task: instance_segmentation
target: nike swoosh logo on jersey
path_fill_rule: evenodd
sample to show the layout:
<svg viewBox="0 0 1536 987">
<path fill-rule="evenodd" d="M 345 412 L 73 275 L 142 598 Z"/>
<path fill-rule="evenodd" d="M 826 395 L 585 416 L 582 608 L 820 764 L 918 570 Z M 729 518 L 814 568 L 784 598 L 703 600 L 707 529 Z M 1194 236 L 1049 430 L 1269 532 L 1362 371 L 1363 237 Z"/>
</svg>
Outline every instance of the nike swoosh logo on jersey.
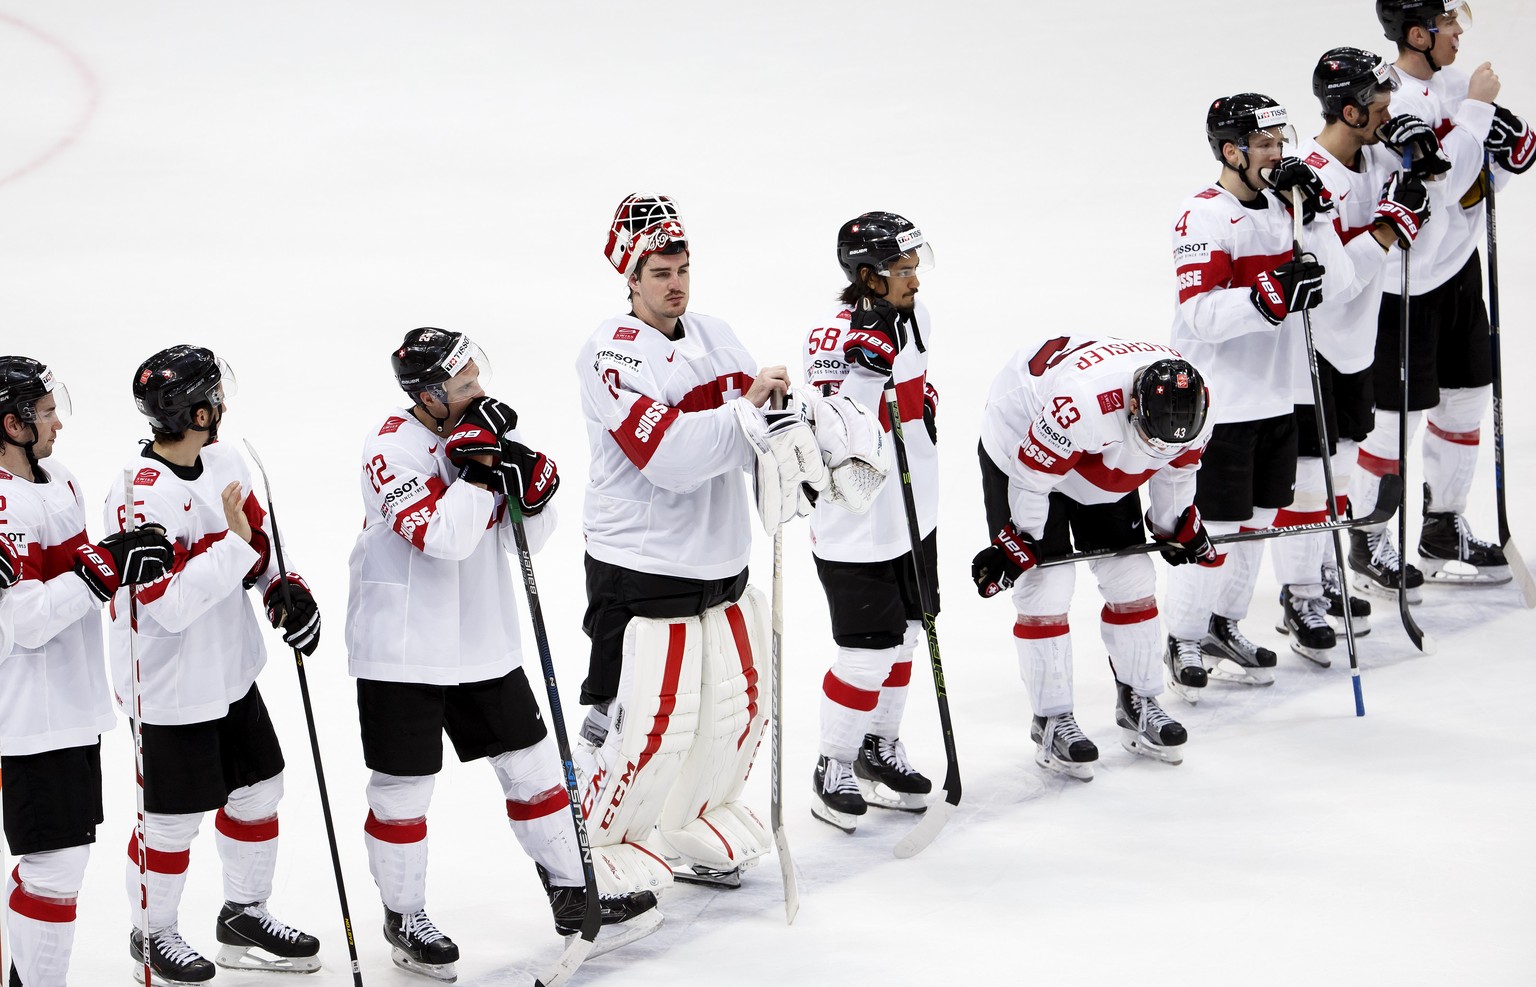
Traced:
<svg viewBox="0 0 1536 987">
<path fill-rule="evenodd" d="M 1348 197 L 1352 190 L 1346 191 L 1340 194 L 1339 198 L 1341 202 Z"/>
<path fill-rule="evenodd" d="M 666 358 L 666 362 L 670 363 L 674 361 L 675 355 L 675 350 Z"/>
<path fill-rule="evenodd" d="M 438 447 L 437 444 L 433 444 L 428 450 L 429 454 L 432 454 L 436 452 Z"/>
<path fill-rule="evenodd" d="M 190 499 L 184 506 L 184 510 L 189 512 L 192 508 L 192 502 Z"/>
<path fill-rule="evenodd" d="M 1242 222 L 1245 217 L 1231 218 L 1229 222 L 1234 225 Z"/>
</svg>

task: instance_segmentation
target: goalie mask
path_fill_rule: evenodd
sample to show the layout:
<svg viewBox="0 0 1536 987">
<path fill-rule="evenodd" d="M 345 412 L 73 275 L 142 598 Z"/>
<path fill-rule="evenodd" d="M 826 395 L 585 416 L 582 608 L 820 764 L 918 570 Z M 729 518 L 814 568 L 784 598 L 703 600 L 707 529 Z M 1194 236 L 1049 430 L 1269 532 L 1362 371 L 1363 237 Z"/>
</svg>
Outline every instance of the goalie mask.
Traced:
<svg viewBox="0 0 1536 987">
<path fill-rule="evenodd" d="M 1134 433 L 1146 451 L 1159 458 L 1170 458 L 1200 435 L 1204 427 L 1208 410 L 1208 395 L 1201 373 L 1189 363 L 1181 359 L 1158 360 L 1137 373 L 1131 388 L 1135 404 L 1131 417 Z"/>
<path fill-rule="evenodd" d="M 668 196 L 634 192 L 620 203 L 612 220 L 605 254 L 618 273 L 627 277 L 633 274 L 642 260 L 652 253 L 674 254 L 688 249 L 687 236 L 675 203 Z"/>
</svg>

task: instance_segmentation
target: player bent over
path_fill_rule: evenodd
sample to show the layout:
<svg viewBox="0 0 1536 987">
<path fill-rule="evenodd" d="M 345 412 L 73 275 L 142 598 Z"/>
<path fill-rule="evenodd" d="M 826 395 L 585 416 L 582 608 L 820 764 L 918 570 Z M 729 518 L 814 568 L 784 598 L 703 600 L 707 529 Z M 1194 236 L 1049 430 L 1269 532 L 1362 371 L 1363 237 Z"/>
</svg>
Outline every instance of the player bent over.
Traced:
<svg viewBox="0 0 1536 987">
<path fill-rule="evenodd" d="M 20 355 L 0 358 L 0 587 L 15 586 L 5 594 L 7 610 L 14 608 L 14 650 L 8 633 L 0 644 L 0 762 L 3 774 L 5 840 L 20 859 L 6 881 L 7 924 L 11 943 L 9 983 L 37 987 L 65 987 L 74 937 L 77 900 L 97 825 L 103 821 L 100 734 L 115 723 L 107 686 L 99 610 L 120 585 L 142 583 L 164 576 L 173 562 L 173 549 L 158 527 L 111 534 L 94 545 L 87 538 L 82 491 L 75 477 L 51 455 L 69 409 L 68 391 L 45 365 Z"/>
<path fill-rule="evenodd" d="M 283 629 L 285 641 L 308 656 L 319 644 L 321 615 L 309 589 L 296 571 L 279 572 L 271 548 L 271 521 L 252 493 L 252 477 L 243 458 L 217 435 L 236 382 L 228 366 L 206 348 L 179 344 L 156 353 L 141 364 L 131 382 L 135 404 L 151 425 L 152 439 L 130 460 L 131 496 L 120 477 L 105 502 L 105 523 L 110 530 L 125 530 L 129 524 L 161 526 L 175 547 L 176 563 L 170 574 L 135 590 L 136 610 L 120 598 L 112 608 L 111 647 L 114 692 L 125 713 L 132 714 L 136 651 L 141 701 L 150 968 L 156 981 L 196 983 L 212 979 L 216 968 L 185 941 L 178 929 L 178 911 L 193 842 L 206 812 L 216 809 L 215 830 L 226 901 L 216 921 L 219 966 L 309 973 L 319 969 L 319 940 L 279 921 L 266 907 L 275 873 L 284 760 L 275 731 L 255 682 L 267 656 L 248 590 L 258 590 L 272 626 Z M 135 842 L 130 840 L 125 878 L 134 922 L 129 951 L 142 971 L 140 874 Z M 285 580 L 292 598 L 292 613 L 283 604 Z"/>
<path fill-rule="evenodd" d="M 426 915 L 427 814 L 436 775 L 441 769 L 445 730 L 461 762 L 487 758 L 503 789 L 510 829 L 534 864 L 548 894 L 559 935 L 578 933 L 585 907 L 584 873 L 556 744 L 550 739 L 522 665 L 513 575 L 506 554 L 516 551 L 508 499 L 516 497 L 532 549 L 541 548 L 557 523 L 550 501 L 560 484 L 554 461 L 522 444 L 514 409 L 484 392 L 490 369 L 481 350 L 465 334 L 433 328 L 412 329 L 392 357 L 394 376 L 412 403 L 384 418 L 363 444 L 361 485 L 367 520 L 350 557 L 350 596 L 346 632 L 350 672 L 356 679 L 364 758 L 372 773 L 366 790 L 370 811 L 364 826 L 369 865 L 385 907 L 384 933 L 398 966 L 440 980 L 453 981 L 459 949 Z M 619 922 L 655 908 L 653 894 L 606 895 L 601 901 L 604 923 Z"/>
<path fill-rule="evenodd" d="M 893 482 L 879 491 L 865 514 L 856 514 L 820 499 L 811 518 L 812 551 L 831 615 L 837 654 L 822 683 L 820 754 L 813 776 L 813 815 L 850 833 L 869 805 L 922 813 L 932 783 L 911 765 L 899 736 L 912 670 L 912 655 L 922 636 L 923 603 L 918 598 L 902 485 Z M 938 395 L 926 378 L 934 327 L 918 296 L 920 270 L 932 268 L 932 253 L 920 230 L 901 215 L 872 211 L 843 224 L 837 236 L 837 258 L 847 279 L 833 317 L 810 332 L 803 356 L 807 383 L 825 395 L 840 394 L 887 418 L 883 390 L 894 379 L 903 422 L 926 425 L 904 429 L 907 456 L 935 616 L 939 606 L 936 538 L 938 489 L 935 413 Z"/>
<path fill-rule="evenodd" d="M 769 612 L 761 593 L 747 585 L 752 528 L 744 471 L 754 470 L 758 508 L 766 531 L 811 509 L 803 484 L 839 497 L 839 472 L 857 471 L 883 448 L 873 416 L 844 399 L 800 400 L 790 412 L 764 414 L 762 407 L 789 387 L 785 367 L 760 369 L 727 323 L 689 311 L 689 246 L 678 211 L 666 196 L 635 194 L 622 201 L 610 227 L 607 256 L 629 287 L 630 312 L 604 322 L 583 346 L 576 365 L 592 460 L 583 511 L 588 605 L 583 624 L 593 644 L 581 701 L 591 706 L 576 754 L 599 882 L 605 889 L 663 889 L 673 878 L 730 887 L 740 886 L 740 868 L 753 863 L 772 845 L 764 825 L 740 797 L 766 724 L 766 704 L 759 700 L 759 663 L 770 653 Z"/>
<path fill-rule="evenodd" d="M 1221 565 L 1193 502 L 1196 476 L 1210 432 L 1208 395 L 1201 373 L 1167 345 L 1084 335 L 1058 337 L 1017 352 L 994 381 L 984 413 L 979 448 L 988 525 L 995 533 L 992 543 L 975 556 L 972 572 L 979 592 L 987 599 L 1012 586 L 1017 615 L 1014 632 L 1021 676 L 1027 685 L 1034 714 L 1031 730 L 1041 767 L 1087 781 L 1099 752 L 1074 719 L 1072 651 L 1068 614 L 1075 581 L 1075 566 L 1036 567 L 1039 560 L 1072 552 L 1123 549 L 1146 541 L 1138 489 L 1147 484 L 1150 504 L 1145 521 L 1170 564 Z M 1152 562 L 1145 554 L 1134 554 L 1089 562 L 1105 601 L 1099 627 L 1117 685 L 1116 719 L 1126 750 L 1173 764 L 1180 764 L 1187 731 L 1160 707 L 1163 653 Z"/>
</svg>

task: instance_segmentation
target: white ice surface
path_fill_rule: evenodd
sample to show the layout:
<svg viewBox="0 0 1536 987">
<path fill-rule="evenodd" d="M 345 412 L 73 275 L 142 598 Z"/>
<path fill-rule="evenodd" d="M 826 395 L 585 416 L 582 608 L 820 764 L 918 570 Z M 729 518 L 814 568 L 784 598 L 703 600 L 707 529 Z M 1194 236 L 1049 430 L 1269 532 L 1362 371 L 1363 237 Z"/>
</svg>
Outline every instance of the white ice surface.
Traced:
<svg viewBox="0 0 1536 987">
<path fill-rule="evenodd" d="M 0 11 L 0 350 L 42 357 L 70 384 L 76 411 L 57 447 L 96 503 L 143 429 L 128 397 L 130 371 L 153 350 L 184 340 L 213 346 L 241 379 L 226 434 L 254 440 L 269 466 L 292 551 L 326 609 L 326 639 L 308 667 L 366 983 L 422 983 L 390 966 L 361 841 L 364 773 L 342 643 L 346 556 L 360 521 L 355 456 L 365 428 L 395 399 L 386 356 L 407 328 L 428 324 L 468 331 L 492 353 L 499 395 L 519 408 L 527 435 L 561 464 L 563 527 L 536 562 L 570 719 L 585 661 L 579 506 L 587 456 L 571 363 L 582 338 L 624 304 L 623 286 L 601 255 L 612 207 L 631 190 L 665 191 L 680 201 L 693 243 L 694 309 L 728 318 L 763 362 L 797 365 L 799 342 L 840 285 L 831 247 L 838 224 L 864 209 L 895 209 L 917 220 L 940 260 L 922 288 L 942 330 L 931 377 L 943 393 L 943 652 L 966 791 L 959 815 L 928 851 L 904 862 L 889 853 L 910 818 L 876 814 L 851 838 L 814 821 L 808 811 L 820 681 L 833 650 L 802 528 L 787 535 L 786 812 L 801 879 L 801 916 L 787 928 L 771 860 L 733 894 L 680 888 L 667 897 L 668 926 L 649 940 L 591 963 L 578 982 L 610 985 L 882 983 L 1219 984 L 1528 984 L 1536 981 L 1530 645 L 1536 623 L 1511 590 L 1428 590 L 1418 615 L 1442 651 L 1418 658 L 1383 605 L 1360 649 L 1368 716 L 1356 719 L 1343 658 L 1324 672 L 1287 653 L 1270 690 L 1213 689 L 1198 709 L 1167 699 L 1192 736 L 1182 767 L 1142 761 L 1119 749 L 1088 574 L 1075 601 L 1079 720 L 1104 753 L 1092 785 L 1043 778 L 1033 765 L 1006 601 L 979 601 L 965 575 L 984 537 L 973 438 L 993 369 L 1026 337 L 1056 330 L 1166 339 L 1171 309 L 1167 229 L 1178 199 L 1216 175 L 1201 129 L 1213 96 L 1255 89 L 1281 98 L 1304 133 L 1318 125 L 1308 79 L 1318 54 L 1339 43 L 1385 50 L 1368 2 L 1263 4 L 723 3 L 260 2 L 5 0 Z M 558 949 L 533 868 L 508 834 L 498 788 L 485 766 L 451 764 L 440 776 L 431 815 L 430 913 L 462 947 L 461 984 L 524 984 Z M 277 639 L 262 683 L 290 762 L 275 912 L 322 938 L 325 968 L 305 984 L 351 982 L 293 670 Z M 1501 201 L 1509 476 L 1515 533 L 1536 540 L 1531 314 L 1536 308 L 1531 180 L 1516 180 Z M 126 984 L 128 921 L 122 874 L 134 795 L 127 729 L 106 737 L 107 815 L 81 898 L 72 984 Z M 1536 117 L 1535 8 L 1512 0 L 1480 0 L 1462 64 L 1493 58 L 1512 109 Z M 210 824 L 196 843 L 181 925 L 207 953 L 221 893 Z M 915 761 L 937 780 L 944 770 L 931 684 L 920 667 L 904 733 Z M 1280 651 L 1267 566 L 1247 632 Z M 1490 443 L 1470 512 L 1480 534 L 1494 527 Z M 766 590 L 770 545 L 760 540 L 752 571 Z M 766 814 L 767 771 L 757 771 L 749 797 Z M 217 984 L 258 984 L 263 975 L 220 971 Z"/>
</svg>

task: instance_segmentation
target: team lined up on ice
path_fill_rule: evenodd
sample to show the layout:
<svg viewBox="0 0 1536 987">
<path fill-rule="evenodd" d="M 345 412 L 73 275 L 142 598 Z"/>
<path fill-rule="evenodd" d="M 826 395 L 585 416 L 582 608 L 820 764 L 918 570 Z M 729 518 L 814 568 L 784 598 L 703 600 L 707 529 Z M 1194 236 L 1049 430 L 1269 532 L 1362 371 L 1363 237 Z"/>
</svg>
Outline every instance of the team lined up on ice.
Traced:
<svg viewBox="0 0 1536 987">
<path fill-rule="evenodd" d="M 1499 82 L 1486 64 L 1467 76 L 1453 68 L 1463 27 L 1455 0 L 1378 0 L 1396 64 L 1355 48 L 1328 51 L 1312 72 L 1325 126 L 1294 149 L 1285 108 L 1254 92 L 1216 99 L 1206 121 L 1220 176 L 1181 204 L 1172 228 L 1177 315 L 1168 341 L 1114 339 L 1091 326 L 1030 341 L 997 374 L 978 433 L 983 507 L 993 539 L 973 560 L 972 578 L 984 598 L 1012 590 L 1016 652 L 1034 715 L 1030 732 L 1042 767 L 1089 779 L 1098 749 L 1074 722 L 1069 608 L 1077 567 L 1051 561 L 1085 550 L 1105 601 L 1099 628 L 1117 684 L 1116 717 L 1129 750 L 1178 764 L 1187 733 L 1158 703 L 1165 677 L 1191 702 L 1210 679 L 1269 685 L 1277 657 L 1242 634 L 1263 549 L 1258 540 L 1221 544 L 1223 536 L 1326 522 L 1330 471 L 1339 511 L 1370 515 L 1380 477 L 1399 471 L 1398 415 L 1427 416 L 1421 568 L 1481 582 L 1510 578 L 1500 547 L 1474 539 L 1463 517 L 1493 368 L 1477 251 L 1487 193 L 1531 165 L 1536 139 L 1523 120 L 1495 103 Z M 835 243 L 845 282 L 826 319 L 805 337 L 803 387 L 781 366 L 760 367 L 724 321 L 688 311 L 690 242 L 673 201 L 637 193 L 619 205 L 605 253 L 629 288 L 629 311 L 597 328 L 576 360 L 591 457 L 582 513 L 590 651 L 575 764 L 604 922 L 616 942 L 655 931 L 659 897 L 674 879 L 731 888 L 773 841 L 741 796 L 768 719 L 758 684 L 769 646 L 769 607 L 746 573 L 753 534 L 808 515 L 813 555 L 829 606 L 835 652 L 824 680 L 812 813 L 850 832 L 870 806 L 922 813 L 932 788 L 899 740 L 914 652 L 939 610 L 937 587 L 938 393 L 926 379 L 935 326 L 917 291 L 934 255 L 915 225 L 895 213 L 866 213 L 842 225 Z M 140 907 L 138 842 L 129 848 L 130 955 L 163 983 L 200 983 L 216 971 L 179 932 L 179 899 L 202 816 L 213 810 L 227 903 L 215 922 L 221 965 L 306 971 L 319 968 L 319 943 L 269 912 L 284 759 L 255 682 L 266 657 L 250 589 L 288 645 L 308 656 L 320 645 L 320 610 L 258 502 L 244 458 L 216 437 L 235 378 L 209 349 L 178 345 L 149 357 L 134 376 L 133 395 L 153 434 L 106 496 L 103 539 L 88 539 L 83 490 L 53 452 L 69 401 L 48 367 L 27 357 L 0 357 L 0 632 L 0 729 L 7 843 L 19 859 L 8 893 L 13 965 L 20 984 L 64 984 L 87 851 L 102 818 L 99 734 L 113 725 L 102 653 L 111 652 L 113 696 L 142 723 L 147 912 Z M 381 419 L 364 442 L 360 488 L 368 519 L 352 553 L 345 638 L 369 777 L 363 838 L 396 963 L 437 980 L 452 980 L 459 947 L 426 915 L 427 816 L 446 732 L 460 761 L 488 759 L 503 788 L 509 824 L 547 891 L 559 934 L 575 936 L 585 908 L 585 876 L 559 755 L 522 668 L 512 561 L 518 524 L 536 552 L 555 525 L 559 472 L 496 394 L 484 353 L 461 332 L 412 329 L 391 356 L 407 405 Z M 1324 531 L 1274 538 L 1283 628 L 1306 658 L 1327 665 L 1346 596 Z M 1349 567 L 1366 589 L 1417 589 L 1423 580 L 1380 527 L 1350 529 Z M 1321 434 L 1306 350 L 1311 317 L 1327 435 Z M 1173 568 L 1160 612 L 1147 534 Z M 1352 598 L 1353 634 L 1367 633 L 1369 604 Z M 1405 303 L 1410 351 L 1397 352 Z M 898 440 L 909 468 L 892 469 Z"/>
</svg>

